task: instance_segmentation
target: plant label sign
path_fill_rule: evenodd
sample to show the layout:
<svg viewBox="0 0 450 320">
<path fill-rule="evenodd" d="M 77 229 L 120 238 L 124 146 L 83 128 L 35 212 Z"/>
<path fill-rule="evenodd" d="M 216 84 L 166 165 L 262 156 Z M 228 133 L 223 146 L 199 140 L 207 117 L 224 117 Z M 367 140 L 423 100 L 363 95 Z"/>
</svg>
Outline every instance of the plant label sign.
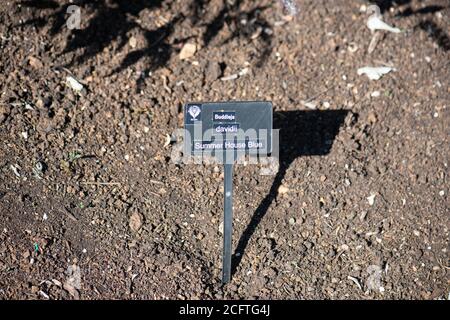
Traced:
<svg viewBox="0 0 450 320">
<path fill-rule="evenodd" d="M 233 192 L 232 188 L 233 172 L 233 163 L 242 155 L 253 155 L 266 156 L 270 154 L 272 149 L 272 134 L 273 110 L 271 102 L 216 102 L 212 103 L 187 103 L 184 108 L 184 122 L 185 126 L 184 149 L 185 153 L 191 155 L 212 156 L 224 162 L 224 211 L 223 234 L 223 264 L 222 283 L 226 285 L 231 279 L 232 235 Z"/>
<path fill-rule="evenodd" d="M 207 103 L 187 103 L 184 109 L 185 139 L 185 143 L 184 147 L 187 154 L 198 155 L 208 155 L 218 157 L 222 157 L 227 154 L 227 159 L 235 160 L 238 155 L 246 154 L 261 155 L 266 155 L 270 154 L 272 147 L 272 104 L 268 102 L 212 102 Z"/>
</svg>

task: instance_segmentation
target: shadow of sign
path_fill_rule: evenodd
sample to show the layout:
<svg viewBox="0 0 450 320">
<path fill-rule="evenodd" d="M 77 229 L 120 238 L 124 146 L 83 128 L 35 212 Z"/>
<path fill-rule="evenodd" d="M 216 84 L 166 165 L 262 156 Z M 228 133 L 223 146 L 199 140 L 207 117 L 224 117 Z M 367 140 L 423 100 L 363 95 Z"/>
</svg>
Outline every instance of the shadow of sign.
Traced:
<svg viewBox="0 0 450 320">
<path fill-rule="evenodd" d="M 232 265 L 232 273 L 234 274 L 241 261 L 248 244 L 257 227 L 266 214 L 270 206 L 277 196 L 277 192 L 282 183 L 288 169 L 294 160 L 303 156 L 324 156 L 330 153 L 331 148 L 335 138 L 349 111 L 347 110 L 338 110 L 318 111 L 284 111 L 274 112 L 273 119 L 274 122 L 273 129 L 280 129 L 279 143 L 280 155 L 279 170 L 275 177 L 269 192 L 261 202 L 252 217 L 250 222 L 242 234 L 239 240 L 233 258 Z"/>
<path fill-rule="evenodd" d="M 369 0 L 369 3 L 377 5 L 380 9 L 382 13 L 387 11 L 391 8 L 395 6 L 409 5 L 411 2 L 411 0 L 395 0 L 397 1 L 391 0 Z"/>
</svg>

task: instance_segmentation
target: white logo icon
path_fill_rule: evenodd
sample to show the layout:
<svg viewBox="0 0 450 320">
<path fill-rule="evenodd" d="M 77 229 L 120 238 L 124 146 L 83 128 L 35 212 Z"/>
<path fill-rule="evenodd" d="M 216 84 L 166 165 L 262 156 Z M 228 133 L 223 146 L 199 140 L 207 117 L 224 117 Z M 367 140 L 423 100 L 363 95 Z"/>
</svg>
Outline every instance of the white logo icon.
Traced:
<svg viewBox="0 0 450 320">
<path fill-rule="evenodd" d="M 198 120 L 196 119 L 198 115 L 199 115 L 201 111 L 199 107 L 200 106 L 194 105 L 192 106 L 190 106 L 188 110 L 188 113 L 192 116 L 192 120 Z"/>
</svg>

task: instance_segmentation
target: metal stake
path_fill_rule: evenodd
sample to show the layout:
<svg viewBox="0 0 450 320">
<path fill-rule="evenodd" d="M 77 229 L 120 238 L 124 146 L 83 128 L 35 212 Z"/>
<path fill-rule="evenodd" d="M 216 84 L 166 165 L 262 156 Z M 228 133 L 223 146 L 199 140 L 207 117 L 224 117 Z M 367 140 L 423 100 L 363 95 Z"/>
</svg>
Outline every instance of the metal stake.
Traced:
<svg viewBox="0 0 450 320">
<path fill-rule="evenodd" d="M 231 278 L 231 261 L 232 239 L 232 214 L 233 194 L 232 190 L 233 186 L 232 179 L 233 181 L 233 164 L 229 164 L 225 163 L 224 166 L 224 210 L 223 251 L 223 274 L 222 283 L 225 284 L 229 282 Z"/>
</svg>

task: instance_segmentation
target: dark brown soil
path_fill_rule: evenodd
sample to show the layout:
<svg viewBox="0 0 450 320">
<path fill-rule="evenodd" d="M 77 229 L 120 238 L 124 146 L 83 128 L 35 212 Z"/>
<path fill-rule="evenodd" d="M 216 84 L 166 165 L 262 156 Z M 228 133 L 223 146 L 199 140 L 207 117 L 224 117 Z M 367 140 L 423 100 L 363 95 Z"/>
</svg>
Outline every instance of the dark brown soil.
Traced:
<svg viewBox="0 0 450 320">
<path fill-rule="evenodd" d="M 69 30 L 66 25 L 68 1 L 1 1 L 0 20 L 0 299 L 186 299 L 250 298 L 297 299 L 447 299 L 449 292 L 449 195 L 450 13 L 448 1 L 379 1 L 385 21 L 405 31 L 399 34 L 383 34 L 373 54 L 366 53 L 372 35 L 366 25 L 367 15 L 359 9 L 369 1 L 299 0 L 300 11 L 296 19 L 287 19 L 279 1 L 197 1 L 130 1 L 126 0 L 72 1 L 81 7 L 81 30 Z M 170 160 L 175 144 L 165 145 L 166 136 L 182 125 L 182 105 L 189 101 L 222 101 L 229 100 L 272 100 L 276 127 L 281 129 L 281 170 L 274 176 L 261 176 L 257 165 L 235 167 L 234 231 L 235 269 L 232 282 L 223 288 L 220 283 L 221 268 L 222 168 L 211 165 L 179 165 Z M 358 67 L 392 65 L 396 69 L 375 82 L 357 74 Z M 179 52 L 186 43 L 196 43 L 198 50 L 192 58 L 179 60 Z M 70 73 L 86 87 L 79 95 L 64 83 Z M 223 81 L 219 78 L 237 73 L 246 67 L 250 71 L 235 80 Z M 305 106 L 305 102 L 315 103 L 316 111 Z M 366 199 L 374 194 L 373 205 Z"/>
</svg>

